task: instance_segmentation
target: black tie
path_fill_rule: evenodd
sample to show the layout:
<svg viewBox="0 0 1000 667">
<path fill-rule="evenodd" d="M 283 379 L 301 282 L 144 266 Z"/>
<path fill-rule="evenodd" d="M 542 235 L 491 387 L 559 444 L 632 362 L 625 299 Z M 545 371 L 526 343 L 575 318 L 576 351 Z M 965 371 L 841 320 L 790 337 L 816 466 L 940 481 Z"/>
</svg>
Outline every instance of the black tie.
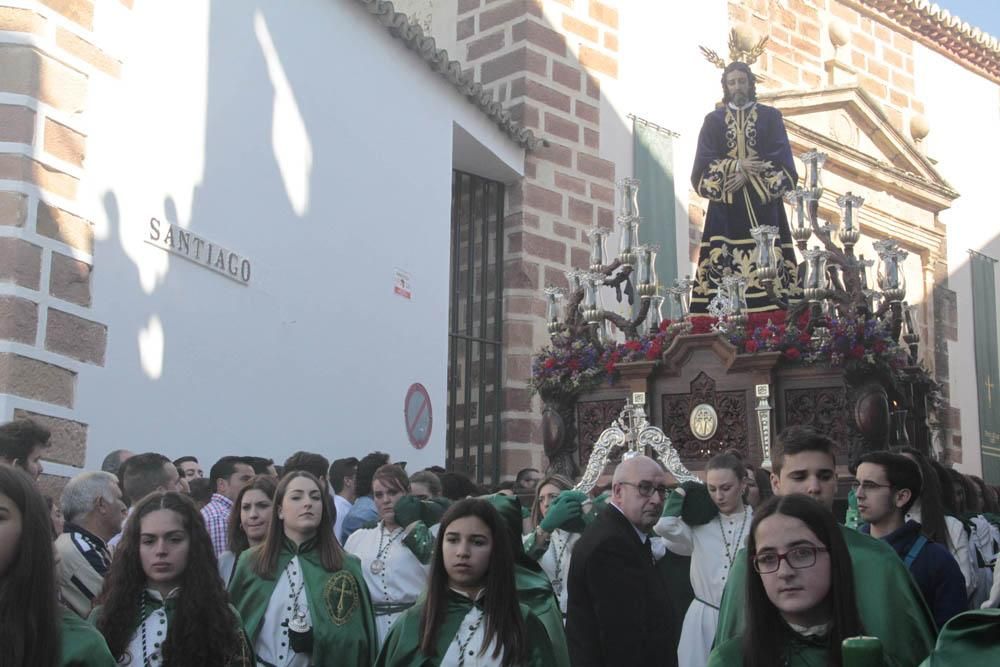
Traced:
<svg viewBox="0 0 1000 667">
<path fill-rule="evenodd" d="M 655 560 L 653 556 L 651 544 L 651 539 L 647 537 L 643 544 L 643 548 L 649 559 L 649 562 L 655 566 Z"/>
</svg>

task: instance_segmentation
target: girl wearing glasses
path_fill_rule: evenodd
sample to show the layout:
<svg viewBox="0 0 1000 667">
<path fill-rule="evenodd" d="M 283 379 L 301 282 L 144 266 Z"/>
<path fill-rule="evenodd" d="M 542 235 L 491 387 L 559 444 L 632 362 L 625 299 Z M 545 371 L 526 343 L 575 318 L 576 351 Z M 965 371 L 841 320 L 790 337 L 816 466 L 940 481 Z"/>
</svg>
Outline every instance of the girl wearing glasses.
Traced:
<svg viewBox="0 0 1000 667">
<path fill-rule="evenodd" d="M 727 453 L 714 456 L 707 465 L 706 484 L 690 483 L 670 494 L 664 507 L 663 516 L 653 529 L 663 538 L 668 549 L 676 555 L 691 557 L 690 578 L 695 597 L 685 613 L 678 649 L 679 667 L 704 667 L 709 657 L 719 617 L 719 607 L 727 578 L 739 551 L 744 545 L 751 523 L 753 510 L 743 502 L 746 485 L 746 468 L 742 459 Z"/>
<path fill-rule="evenodd" d="M 514 571 L 514 558 L 507 530 L 497 510 L 486 499 L 470 498 L 453 504 L 442 518 L 432 561 L 430 579 L 426 594 L 394 624 L 375 664 L 379 667 L 548 667 L 556 663 L 544 626 L 527 606 L 518 602 Z"/>
<path fill-rule="evenodd" d="M 842 665 L 841 646 L 843 639 L 864 634 L 856 605 L 851 557 L 831 513 L 814 500 L 804 495 L 776 496 L 758 508 L 747 541 L 746 628 L 742 637 L 735 637 L 718 646 L 711 654 L 708 667 L 754 667 L 827 665 L 838 667 Z"/>
</svg>

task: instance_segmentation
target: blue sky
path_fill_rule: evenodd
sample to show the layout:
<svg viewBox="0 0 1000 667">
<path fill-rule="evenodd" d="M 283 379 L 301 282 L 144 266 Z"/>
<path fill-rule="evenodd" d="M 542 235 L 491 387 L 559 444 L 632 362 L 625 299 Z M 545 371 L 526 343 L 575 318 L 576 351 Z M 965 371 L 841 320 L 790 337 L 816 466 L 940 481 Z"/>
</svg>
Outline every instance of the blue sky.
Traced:
<svg viewBox="0 0 1000 667">
<path fill-rule="evenodd" d="M 948 10 L 953 15 L 957 15 L 963 20 L 989 33 L 993 36 L 1000 38 L 1000 1 L 996 0 L 935 0 L 940 7 Z"/>
</svg>

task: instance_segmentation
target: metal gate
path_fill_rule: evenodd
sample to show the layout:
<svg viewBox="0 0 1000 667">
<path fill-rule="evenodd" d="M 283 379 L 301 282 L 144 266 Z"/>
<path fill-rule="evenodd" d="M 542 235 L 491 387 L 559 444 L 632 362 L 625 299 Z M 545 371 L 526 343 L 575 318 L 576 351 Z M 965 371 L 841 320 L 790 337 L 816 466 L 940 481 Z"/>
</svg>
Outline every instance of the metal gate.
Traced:
<svg viewBox="0 0 1000 667">
<path fill-rule="evenodd" d="M 501 378 L 503 305 L 502 301 L 504 184 L 467 173 L 453 170 L 448 382 L 447 433 L 447 469 L 465 473 L 480 483 L 498 481 L 500 465 L 500 416 L 502 408 L 502 385 Z"/>
</svg>

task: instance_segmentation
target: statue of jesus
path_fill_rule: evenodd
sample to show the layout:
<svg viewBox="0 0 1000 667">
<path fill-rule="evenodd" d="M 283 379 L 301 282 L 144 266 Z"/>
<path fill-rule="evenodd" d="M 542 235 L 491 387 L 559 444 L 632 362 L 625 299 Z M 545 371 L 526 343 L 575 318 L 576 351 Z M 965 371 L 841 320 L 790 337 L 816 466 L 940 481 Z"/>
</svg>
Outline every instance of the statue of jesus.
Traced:
<svg viewBox="0 0 1000 667">
<path fill-rule="evenodd" d="M 704 313 L 718 292 L 725 272 L 747 279 L 747 304 L 749 313 L 777 309 L 757 277 L 753 257 L 755 245 L 749 230 L 762 224 L 779 228 L 778 251 L 782 256 L 775 285 L 777 294 L 785 298 L 798 298 L 800 290 L 795 283 L 797 264 L 783 201 L 784 193 L 795 188 L 797 175 L 780 110 L 756 102 L 755 77 L 746 62 L 734 61 L 725 67 L 722 78 L 723 105 L 706 116 L 700 134 L 691 180 L 695 191 L 710 200 L 701 244 L 691 305 L 691 313 Z"/>
</svg>

